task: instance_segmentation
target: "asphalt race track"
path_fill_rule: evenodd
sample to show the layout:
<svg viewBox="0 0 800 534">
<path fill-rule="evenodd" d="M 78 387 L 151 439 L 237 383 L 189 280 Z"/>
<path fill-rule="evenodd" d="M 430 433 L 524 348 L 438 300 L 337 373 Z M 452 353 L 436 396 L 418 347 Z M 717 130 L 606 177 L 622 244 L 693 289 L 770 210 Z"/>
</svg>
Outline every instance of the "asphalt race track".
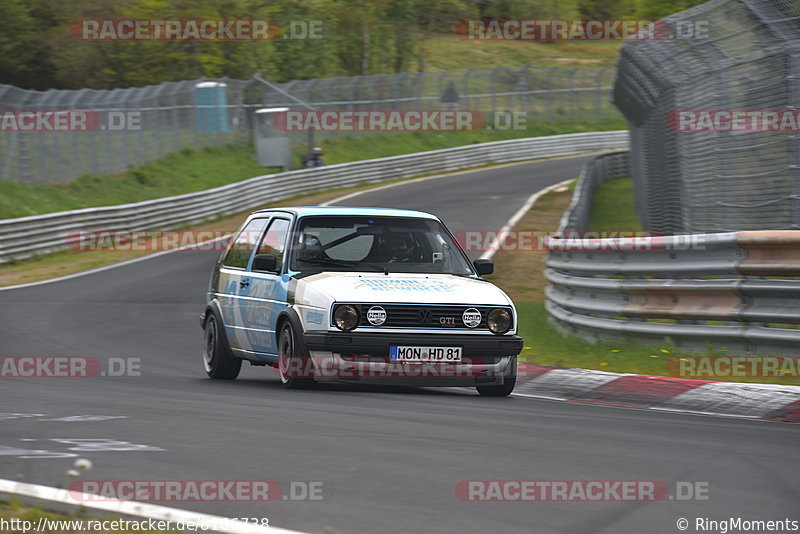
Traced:
<svg viewBox="0 0 800 534">
<path fill-rule="evenodd" d="M 761 421 L 696 416 L 523 398 L 481 398 L 470 390 L 365 388 L 354 386 L 323 387 L 310 391 L 283 390 L 272 369 L 246 366 L 234 383 L 207 380 L 201 365 L 201 332 L 197 320 L 215 253 L 184 251 L 50 284 L 0 292 L 0 356 L 90 356 L 105 364 L 111 358 L 140 358 L 141 376 L 80 378 L 0 378 L 0 477 L 54 486 L 70 484 L 65 472 L 77 457 L 88 457 L 95 465 L 83 478 L 97 480 L 276 480 L 286 489 L 289 481 L 322 481 L 322 500 L 278 500 L 274 502 L 183 502 L 162 504 L 229 517 L 267 517 L 272 525 L 311 532 L 355 533 L 492 532 L 571 533 L 675 533 L 677 519 L 688 518 L 693 533 L 695 518 L 777 520 L 797 513 L 800 488 L 797 426 Z M 439 215 L 454 229 L 499 229 L 534 191 L 576 175 L 586 156 L 488 169 L 384 189 L 347 200 L 346 204 L 422 209 Z M 660 502 L 464 503 L 454 495 L 457 482 L 471 480 L 656 480 L 674 488 L 676 481 L 708 483 L 709 500 L 667 500 Z M 112 416 L 106 419 L 74 416 Z"/>
</svg>

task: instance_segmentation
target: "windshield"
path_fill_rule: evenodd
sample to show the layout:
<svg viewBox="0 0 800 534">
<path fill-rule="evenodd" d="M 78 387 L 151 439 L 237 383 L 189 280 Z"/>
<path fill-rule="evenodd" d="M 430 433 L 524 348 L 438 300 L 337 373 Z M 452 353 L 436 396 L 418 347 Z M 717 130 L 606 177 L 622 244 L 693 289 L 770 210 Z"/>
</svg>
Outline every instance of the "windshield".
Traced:
<svg viewBox="0 0 800 534">
<path fill-rule="evenodd" d="M 313 216 L 302 218 L 292 238 L 291 269 L 297 271 L 344 271 L 422 273 L 437 273 L 461 275 L 470 275 L 474 273 L 470 263 L 444 226 L 436 220 L 411 218 L 354 216 Z"/>
</svg>

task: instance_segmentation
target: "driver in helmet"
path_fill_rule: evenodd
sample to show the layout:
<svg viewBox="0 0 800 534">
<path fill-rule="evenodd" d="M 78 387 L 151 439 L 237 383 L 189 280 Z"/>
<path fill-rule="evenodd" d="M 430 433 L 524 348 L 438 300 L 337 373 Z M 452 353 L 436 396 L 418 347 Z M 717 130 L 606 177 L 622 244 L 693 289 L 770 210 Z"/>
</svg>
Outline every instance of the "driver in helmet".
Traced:
<svg viewBox="0 0 800 534">
<path fill-rule="evenodd" d="M 382 236 L 382 250 L 386 259 L 384 261 L 388 263 L 401 262 L 414 262 L 419 261 L 419 255 L 416 250 L 412 236 L 407 233 L 402 233 L 395 232 Z"/>
</svg>

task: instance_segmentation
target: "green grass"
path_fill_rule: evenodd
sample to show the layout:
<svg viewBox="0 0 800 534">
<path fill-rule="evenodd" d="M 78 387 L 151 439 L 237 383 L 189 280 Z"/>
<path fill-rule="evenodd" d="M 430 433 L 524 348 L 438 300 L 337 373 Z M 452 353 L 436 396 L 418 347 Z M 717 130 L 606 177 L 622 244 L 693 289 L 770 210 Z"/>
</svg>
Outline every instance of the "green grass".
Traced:
<svg viewBox="0 0 800 534">
<path fill-rule="evenodd" d="M 0 182 L 0 218 L 12 218 L 81 208 L 129 203 L 209 189 L 278 170 L 259 166 L 256 162 L 252 146 L 229 145 L 222 147 L 212 147 L 198 151 L 186 149 L 124 173 L 104 176 L 85 176 L 66 184 L 51 184 L 33 185 L 14 182 Z M 431 132 L 331 137 L 319 143 L 325 150 L 326 163 L 330 164 L 402 154 L 497 140 L 544 135 L 625 128 L 623 120 L 610 120 L 599 123 L 572 122 L 536 124 L 523 131 Z"/>
<path fill-rule="evenodd" d="M 414 132 L 394 134 L 382 134 L 351 136 L 323 141 L 321 145 L 325 152 L 326 163 L 331 164 L 432 150 L 472 144 L 510 139 L 571 133 L 624 129 L 628 126 L 622 118 L 598 122 L 566 122 L 529 124 L 527 130 L 492 131 L 484 130 L 465 132 Z"/>
<path fill-rule="evenodd" d="M 672 352 L 672 347 L 650 347 L 626 343 L 603 341 L 593 344 L 576 336 L 562 334 L 550 322 L 543 302 L 521 302 L 516 304 L 519 317 L 520 334 L 525 341 L 525 347 L 519 359 L 524 362 L 550 366 L 598 369 L 619 372 L 630 372 L 648 374 L 664 374 L 666 370 L 665 363 L 670 354 L 659 352 L 663 349 Z"/>
<path fill-rule="evenodd" d="M 143 520 L 145 525 L 147 520 L 137 517 L 125 518 L 121 516 L 100 511 L 90 511 L 83 507 L 78 507 L 70 514 L 48 510 L 44 508 L 25 504 L 17 498 L 13 498 L 7 501 L 0 501 L 0 517 L 7 520 L 18 519 L 20 523 L 24 521 L 28 521 L 31 528 L 35 529 L 41 518 L 52 521 L 109 521 L 104 525 L 109 527 L 118 526 L 127 526 L 133 528 L 125 528 L 105 530 L 95 530 L 91 532 L 122 534 L 159 534 L 179 532 L 173 522 L 173 530 L 163 530 L 135 529 Z M 119 521 L 136 521 L 137 525 L 118 523 L 116 525 L 110 522 Z M 21 530 L 0 530 L 0 534 L 7 534 L 17 533 Z M 47 529 L 47 524 L 43 523 L 44 532 L 57 532 L 54 528 Z M 93 523 L 84 523 L 84 528 L 96 525 Z M 103 522 L 98 525 L 103 526 Z"/>
<path fill-rule="evenodd" d="M 629 177 L 610 180 L 601 185 L 597 190 L 593 199 L 589 225 L 589 230 L 604 231 L 632 231 L 641 230 L 642 226 L 636 213 L 633 194 L 633 180 Z"/>
<path fill-rule="evenodd" d="M 251 149 L 234 145 L 223 147 L 212 147 L 199 151 L 187 149 L 171 154 L 145 165 L 120 174 L 101 176 L 87 175 L 66 184 L 51 184 L 33 185 L 14 182 L 0 182 L 0 218 L 10 218 L 59 211 L 140 201 L 204 190 L 270 172 L 256 163 Z"/>
<path fill-rule="evenodd" d="M 424 70 L 459 70 L 477 67 L 516 66 L 531 64 L 539 66 L 577 66 L 614 67 L 622 41 L 562 41 L 549 42 L 502 40 L 468 40 L 443 34 L 431 34 L 423 46 L 430 53 L 424 62 Z M 577 13 L 571 18 L 580 18 Z M 570 18 L 562 14 L 562 18 Z"/>
<path fill-rule="evenodd" d="M 728 355 L 724 350 L 710 350 L 700 352 L 683 350 L 668 344 L 656 345 L 647 345 L 628 342 L 602 341 L 591 343 L 577 336 L 561 334 L 549 321 L 543 302 L 516 302 L 519 319 L 519 331 L 525 342 L 525 347 L 520 356 L 520 362 L 559 367 L 597 369 L 605 371 L 644 374 L 662 376 L 675 376 L 668 372 L 667 364 L 670 359 L 693 355 L 718 356 Z M 725 381 L 791 384 L 800 386 L 800 377 L 788 376 L 783 378 L 743 377 L 724 378 Z"/>
</svg>

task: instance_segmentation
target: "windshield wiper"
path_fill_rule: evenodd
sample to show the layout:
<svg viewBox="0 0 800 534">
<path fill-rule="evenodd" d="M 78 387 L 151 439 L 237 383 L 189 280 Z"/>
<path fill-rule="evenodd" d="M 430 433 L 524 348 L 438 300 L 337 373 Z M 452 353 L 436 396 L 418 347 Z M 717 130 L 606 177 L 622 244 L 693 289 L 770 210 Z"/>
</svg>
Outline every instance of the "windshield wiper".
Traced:
<svg viewBox="0 0 800 534">
<path fill-rule="evenodd" d="M 389 271 L 387 267 L 375 264 L 331 258 L 308 258 L 306 259 L 298 259 L 299 262 L 321 265 L 326 265 L 348 267 L 366 267 L 375 272 L 382 272 L 386 275 L 388 275 Z"/>
</svg>

